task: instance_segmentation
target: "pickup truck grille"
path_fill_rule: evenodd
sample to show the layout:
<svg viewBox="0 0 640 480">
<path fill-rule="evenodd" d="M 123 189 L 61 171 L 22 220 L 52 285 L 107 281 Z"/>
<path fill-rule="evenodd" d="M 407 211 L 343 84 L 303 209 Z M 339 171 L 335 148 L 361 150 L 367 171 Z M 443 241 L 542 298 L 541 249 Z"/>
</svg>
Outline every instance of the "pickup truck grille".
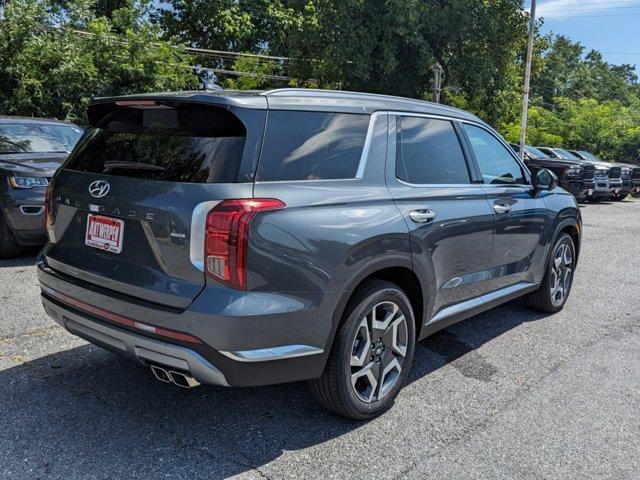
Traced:
<svg viewBox="0 0 640 480">
<path fill-rule="evenodd" d="M 621 178 L 621 167 L 619 167 L 611 166 L 609 172 L 609 178 L 613 179 L 617 179 Z"/>
<path fill-rule="evenodd" d="M 632 178 L 635 180 L 640 180 L 640 167 L 634 167 L 632 170 Z"/>
<path fill-rule="evenodd" d="M 582 167 L 583 172 L 581 177 L 585 180 L 593 180 L 594 176 L 595 167 L 593 165 L 587 164 L 583 164 Z"/>
</svg>

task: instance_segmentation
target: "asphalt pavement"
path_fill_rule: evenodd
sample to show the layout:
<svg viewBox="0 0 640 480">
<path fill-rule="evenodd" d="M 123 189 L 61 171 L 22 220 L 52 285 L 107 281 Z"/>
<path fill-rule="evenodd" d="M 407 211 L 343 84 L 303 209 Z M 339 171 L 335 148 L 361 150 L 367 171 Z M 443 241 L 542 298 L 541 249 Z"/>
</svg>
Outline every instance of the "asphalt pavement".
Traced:
<svg viewBox="0 0 640 480">
<path fill-rule="evenodd" d="M 241 389 L 207 387 L 185 390 L 155 381 L 150 372 L 65 332 L 48 318 L 41 307 L 33 255 L 0 263 L 0 479 L 65 478 L 293 478 L 630 478 L 640 477 L 640 200 L 584 206 L 584 242 L 571 296 L 564 310 L 552 316 L 529 311 L 514 301 L 442 331 L 418 345 L 409 381 L 389 412 L 369 422 L 354 422 L 333 416 L 314 403 L 304 383 Z"/>
</svg>

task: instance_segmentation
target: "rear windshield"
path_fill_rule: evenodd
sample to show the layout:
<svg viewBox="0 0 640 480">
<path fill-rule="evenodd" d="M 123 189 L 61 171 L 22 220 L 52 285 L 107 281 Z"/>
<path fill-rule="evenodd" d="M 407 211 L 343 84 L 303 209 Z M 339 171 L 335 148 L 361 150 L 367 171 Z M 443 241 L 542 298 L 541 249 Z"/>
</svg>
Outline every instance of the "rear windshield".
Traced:
<svg viewBox="0 0 640 480">
<path fill-rule="evenodd" d="M 30 121 L 16 122 L 0 123 L 0 153 L 41 153 L 58 152 L 62 153 L 71 151 L 82 135 L 83 130 L 77 126 L 62 124 L 52 124 L 38 123 Z"/>
<path fill-rule="evenodd" d="M 280 181 L 334 179 L 349 179 L 355 177 L 360 162 L 369 124 L 370 115 L 290 111 L 269 111 L 265 137 L 258 165 L 257 180 L 264 181 Z"/>
<path fill-rule="evenodd" d="M 143 107 L 124 107 L 107 114 L 95 127 L 91 128 L 64 165 L 64 168 L 78 171 L 177 182 L 200 183 L 228 183 L 237 182 L 246 136 L 246 130 L 242 122 L 230 112 L 221 108 L 183 104 L 174 108 L 165 106 Z"/>
</svg>

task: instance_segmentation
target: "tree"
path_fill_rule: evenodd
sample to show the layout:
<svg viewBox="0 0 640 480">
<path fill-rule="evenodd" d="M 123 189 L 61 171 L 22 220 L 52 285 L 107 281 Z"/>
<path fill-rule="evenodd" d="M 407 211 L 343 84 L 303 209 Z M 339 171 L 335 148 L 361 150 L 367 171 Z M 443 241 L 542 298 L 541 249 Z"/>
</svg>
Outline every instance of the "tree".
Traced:
<svg viewBox="0 0 640 480">
<path fill-rule="evenodd" d="M 190 66 L 190 59 L 183 50 L 160 38 L 159 29 L 144 20 L 146 3 L 138 3 L 111 11 L 111 18 L 96 15 L 90 7 L 91 3 L 85 0 L 69 0 L 63 7 L 45 0 L 15 0 L 3 8 L 0 33 L 0 110 L 3 114 L 54 117 L 84 123 L 86 106 L 93 96 L 105 96 L 148 91 L 181 89 L 197 86 L 197 79 Z"/>
</svg>

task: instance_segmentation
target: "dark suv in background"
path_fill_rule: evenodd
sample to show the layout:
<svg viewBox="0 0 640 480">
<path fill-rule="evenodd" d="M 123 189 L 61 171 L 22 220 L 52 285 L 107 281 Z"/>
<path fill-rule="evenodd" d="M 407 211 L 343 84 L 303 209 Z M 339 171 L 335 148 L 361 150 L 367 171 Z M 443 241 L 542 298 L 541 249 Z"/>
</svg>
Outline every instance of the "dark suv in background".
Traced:
<svg viewBox="0 0 640 480">
<path fill-rule="evenodd" d="M 554 174 L 542 168 L 534 177 L 496 132 L 470 113 L 426 102 L 378 95 L 314 90 L 287 89 L 262 92 L 177 92 L 95 100 L 88 109 L 90 128 L 50 184 L 47 224 L 50 239 L 37 261 L 43 304 L 49 315 L 72 333 L 148 366 L 159 380 L 187 387 L 205 384 L 246 386 L 308 380 L 319 403 L 342 415 L 360 420 L 388 409 L 408 374 L 416 341 L 458 321 L 520 296 L 534 309 L 555 313 L 566 304 L 578 258 L 582 230 L 580 212 L 573 196 L 558 187 Z"/>
<path fill-rule="evenodd" d="M 44 245 L 46 238 L 44 216 L 45 190 L 51 177 L 73 148 L 84 131 L 76 125 L 56 120 L 0 116 L 0 258 L 7 258 L 19 254 L 25 246 L 33 246 Z"/>
<path fill-rule="evenodd" d="M 543 168 L 550 170 L 558 177 L 560 186 L 572 194 L 579 201 L 584 201 L 588 196 L 592 195 L 595 188 L 595 184 L 594 177 L 595 167 L 588 163 L 577 160 L 565 159 L 551 157 L 534 147 L 526 145 L 524 147 L 524 160 L 527 167 L 533 172 Z M 516 153 L 519 153 L 519 145 L 515 144 L 510 144 Z"/>
<path fill-rule="evenodd" d="M 640 194 L 640 165 L 629 164 L 616 162 L 612 165 L 621 167 L 621 179 L 622 185 L 621 190 L 618 194 L 613 196 L 614 200 L 619 201 L 623 200 L 628 194 L 636 195 Z M 587 161 L 602 163 L 606 163 L 595 155 L 585 150 L 571 150 L 570 152 L 584 160 Z"/>
<path fill-rule="evenodd" d="M 602 161 L 584 160 L 579 156 L 565 149 L 560 148 L 536 147 L 542 152 L 552 157 L 559 159 L 579 161 L 584 163 L 593 165 L 595 169 L 594 173 L 595 187 L 592 195 L 588 195 L 588 199 L 595 202 L 602 200 L 609 200 L 619 196 L 622 190 L 622 168 Z"/>
</svg>

